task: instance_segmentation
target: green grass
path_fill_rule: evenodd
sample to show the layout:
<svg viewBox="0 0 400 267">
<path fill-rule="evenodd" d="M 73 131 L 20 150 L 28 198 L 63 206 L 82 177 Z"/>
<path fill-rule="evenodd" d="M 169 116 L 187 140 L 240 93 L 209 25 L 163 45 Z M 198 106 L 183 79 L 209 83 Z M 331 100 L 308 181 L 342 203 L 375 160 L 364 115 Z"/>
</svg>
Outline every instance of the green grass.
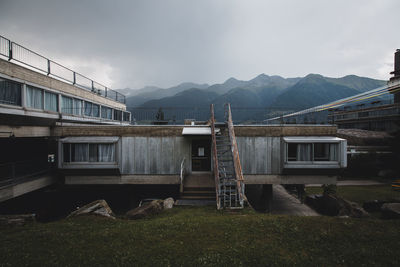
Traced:
<svg viewBox="0 0 400 267">
<path fill-rule="evenodd" d="M 362 205 L 365 202 L 376 200 L 386 201 L 387 200 L 400 200 L 400 191 L 396 191 L 392 189 L 390 185 L 371 185 L 367 186 L 337 186 L 337 193 L 339 196 L 351 201 L 356 202 Z M 323 191 L 321 187 L 306 187 L 306 194 L 322 194 Z"/>
<path fill-rule="evenodd" d="M 216 266 L 286 266 L 290 265 L 313 266 L 335 266 L 339 265 L 356 266 L 368 265 L 389 266 L 400 266 L 399 252 L 400 246 L 400 220 L 387 221 L 372 219 L 352 219 L 348 218 L 277 216 L 246 211 L 227 213 L 216 211 L 214 207 L 206 207 L 186 208 L 178 207 L 151 218 L 133 221 L 119 219 L 115 220 L 92 216 L 78 217 L 45 224 L 35 223 L 20 227 L 0 227 L 0 266 L 22 266 L 26 265 L 43 266 L 195 266 L 203 265 Z"/>
</svg>

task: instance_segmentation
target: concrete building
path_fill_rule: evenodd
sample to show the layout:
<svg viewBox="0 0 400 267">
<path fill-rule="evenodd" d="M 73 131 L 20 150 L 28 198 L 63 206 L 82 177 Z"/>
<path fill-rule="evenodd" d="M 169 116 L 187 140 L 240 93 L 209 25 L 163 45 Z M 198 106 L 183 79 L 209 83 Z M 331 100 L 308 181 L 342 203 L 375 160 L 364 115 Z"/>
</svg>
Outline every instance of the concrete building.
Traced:
<svg viewBox="0 0 400 267">
<path fill-rule="evenodd" d="M 72 124 L 99 125 L 130 125 L 130 113 L 126 111 L 125 100 L 124 96 L 54 62 L 0 36 L 0 189 L 0 202 L 51 184 L 55 182 L 56 172 L 55 164 L 58 140 L 52 137 L 52 129 L 58 125 Z"/>
<path fill-rule="evenodd" d="M 233 126 L 231 114 L 226 123 L 216 122 L 212 110 L 209 122 L 205 125 L 192 125 L 170 126 L 166 125 L 136 126 L 129 125 L 131 118 L 126 108 L 123 96 L 90 80 L 85 84 L 78 80 L 85 77 L 41 56 L 32 63 L 22 61 L 15 52 L 22 48 L 15 43 L 5 40 L 9 47 L 0 51 L 4 58 L 0 60 L 0 202 L 57 182 L 66 185 L 144 185 L 173 186 L 180 189 L 181 196 L 195 198 L 202 194 L 196 188 L 215 195 L 218 206 L 219 190 L 228 186 L 219 184 L 217 180 L 228 178 L 230 167 L 233 177 L 228 190 L 244 194 L 244 186 L 270 186 L 274 184 L 302 184 L 315 183 L 334 184 L 341 169 L 346 167 L 346 140 L 336 137 L 336 127 L 319 125 L 265 125 L 259 126 L 239 125 Z M 35 52 L 22 50 L 29 54 Z M 36 62 L 42 60 L 41 65 Z"/>
</svg>

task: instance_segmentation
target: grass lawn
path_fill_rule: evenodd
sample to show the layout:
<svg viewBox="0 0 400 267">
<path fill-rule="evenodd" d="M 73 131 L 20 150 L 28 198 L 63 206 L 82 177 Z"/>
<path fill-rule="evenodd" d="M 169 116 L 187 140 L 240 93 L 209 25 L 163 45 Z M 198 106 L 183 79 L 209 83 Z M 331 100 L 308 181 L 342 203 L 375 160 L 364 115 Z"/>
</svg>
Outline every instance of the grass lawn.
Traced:
<svg viewBox="0 0 400 267">
<path fill-rule="evenodd" d="M 337 186 L 337 193 L 339 196 L 351 201 L 356 202 L 362 205 L 364 202 L 376 200 L 382 200 L 380 201 L 389 200 L 400 200 L 400 191 L 396 191 L 392 189 L 390 185 L 371 185 L 367 186 Z M 306 187 L 306 194 L 322 194 L 323 191 L 321 187 Z"/>
<path fill-rule="evenodd" d="M 216 211 L 214 207 L 177 207 L 151 218 L 133 221 L 119 219 L 114 220 L 93 216 L 78 217 L 45 224 L 35 223 L 24 226 L 0 228 L 0 266 L 22 266 L 26 265 L 45 266 L 175 266 L 183 265 L 188 266 L 208 265 L 215 266 L 238 266 L 242 265 L 253 266 L 285 266 L 290 265 L 313 266 L 335 266 L 339 265 L 356 266 L 368 265 L 387 266 L 400 266 L 400 220 L 387 221 L 375 219 L 354 219 L 346 218 L 277 216 L 257 213 L 248 210 L 233 213 Z"/>
</svg>

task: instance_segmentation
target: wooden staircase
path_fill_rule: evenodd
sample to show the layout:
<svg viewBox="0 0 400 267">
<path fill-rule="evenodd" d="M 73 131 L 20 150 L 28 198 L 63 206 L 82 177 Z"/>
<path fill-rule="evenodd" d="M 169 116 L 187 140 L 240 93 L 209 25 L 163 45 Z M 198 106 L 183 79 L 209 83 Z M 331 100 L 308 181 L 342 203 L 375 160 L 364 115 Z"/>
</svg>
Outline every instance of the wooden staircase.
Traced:
<svg viewBox="0 0 400 267">
<path fill-rule="evenodd" d="M 226 110 L 225 115 L 226 119 L 224 132 L 222 130 L 217 134 L 215 128 L 214 108 L 211 104 L 211 117 L 212 143 L 213 147 L 212 149 L 214 165 L 214 176 L 216 192 L 217 209 L 240 209 L 244 207 L 244 202 L 246 198 L 244 194 L 244 182 L 235 135 L 233 125 L 230 105 L 226 104 Z"/>
</svg>

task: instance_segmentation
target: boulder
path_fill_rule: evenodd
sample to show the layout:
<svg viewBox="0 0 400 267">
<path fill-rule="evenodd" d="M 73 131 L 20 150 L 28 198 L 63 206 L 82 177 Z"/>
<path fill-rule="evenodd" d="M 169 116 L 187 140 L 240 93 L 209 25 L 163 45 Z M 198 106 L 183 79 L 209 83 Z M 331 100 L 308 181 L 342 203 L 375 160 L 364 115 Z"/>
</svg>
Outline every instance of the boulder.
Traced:
<svg viewBox="0 0 400 267">
<path fill-rule="evenodd" d="M 72 217 L 87 214 L 91 214 L 98 215 L 110 218 L 115 219 L 115 217 L 111 209 L 105 200 L 97 200 L 95 201 L 90 203 L 82 207 L 71 213 L 68 217 Z"/>
<path fill-rule="evenodd" d="M 382 213 L 382 217 L 386 219 L 396 219 L 400 218 L 400 203 L 386 203 L 384 204 L 383 204 L 381 209 Z"/>
<path fill-rule="evenodd" d="M 325 215 L 332 216 L 342 216 L 340 217 L 347 216 L 357 218 L 368 217 L 369 215 L 365 210 L 356 203 L 349 201 L 332 194 L 326 194 L 322 195 L 311 195 L 306 197 L 306 204 L 313 208 L 318 212 Z"/>
<path fill-rule="evenodd" d="M 173 208 L 174 203 L 174 199 L 171 197 L 168 198 L 163 201 L 163 208 L 165 209 L 169 209 Z"/>
<path fill-rule="evenodd" d="M 34 214 L 20 214 L 18 215 L 0 215 L 0 225 L 24 225 L 27 223 L 35 222 L 36 220 L 36 215 Z"/>
<path fill-rule="evenodd" d="M 153 200 L 153 201 L 144 205 L 131 210 L 126 213 L 126 217 L 129 219 L 138 219 L 153 215 L 159 214 L 163 209 L 164 207 L 164 201 L 162 200 Z"/>
<path fill-rule="evenodd" d="M 363 209 L 367 211 L 368 212 L 377 212 L 381 211 L 381 209 L 382 205 L 386 203 L 386 201 L 373 200 L 373 201 L 364 202 L 363 207 Z"/>
<path fill-rule="evenodd" d="M 322 206 L 322 200 L 323 196 L 321 195 L 307 195 L 305 199 L 305 204 L 307 205 L 318 212 L 321 212 Z"/>
<path fill-rule="evenodd" d="M 355 218 L 362 218 L 369 217 L 369 215 L 361 206 L 354 202 L 349 201 L 339 197 L 337 198 L 339 205 L 339 211 L 338 216 L 347 216 Z"/>
</svg>

